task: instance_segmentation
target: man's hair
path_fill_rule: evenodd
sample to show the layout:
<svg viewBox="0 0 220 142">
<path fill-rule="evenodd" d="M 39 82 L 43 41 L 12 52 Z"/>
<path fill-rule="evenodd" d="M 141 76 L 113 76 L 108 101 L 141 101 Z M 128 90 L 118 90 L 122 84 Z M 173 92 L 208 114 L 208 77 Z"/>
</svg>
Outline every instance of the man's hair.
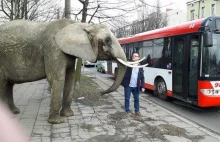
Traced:
<svg viewBox="0 0 220 142">
<path fill-rule="evenodd" d="M 132 57 L 135 53 L 139 55 L 139 56 L 141 55 L 137 52 L 133 52 L 132 55 Z"/>
</svg>

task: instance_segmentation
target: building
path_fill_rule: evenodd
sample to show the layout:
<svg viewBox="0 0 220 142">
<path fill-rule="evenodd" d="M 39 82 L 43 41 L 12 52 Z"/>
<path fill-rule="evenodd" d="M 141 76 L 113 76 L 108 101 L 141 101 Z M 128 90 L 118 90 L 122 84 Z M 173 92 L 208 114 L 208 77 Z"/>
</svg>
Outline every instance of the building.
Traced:
<svg viewBox="0 0 220 142">
<path fill-rule="evenodd" d="M 210 16 L 220 16 L 220 8 L 219 10 L 220 4 L 220 0 L 189 0 L 187 3 L 187 21 L 189 21 L 202 18 Z"/>
<path fill-rule="evenodd" d="M 170 26 L 179 24 L 183 23 L 187 21 L 187 16 L 186 12 L 180 9 L 166 9 L 167 19 L 167 26 Z"/>
</svg>

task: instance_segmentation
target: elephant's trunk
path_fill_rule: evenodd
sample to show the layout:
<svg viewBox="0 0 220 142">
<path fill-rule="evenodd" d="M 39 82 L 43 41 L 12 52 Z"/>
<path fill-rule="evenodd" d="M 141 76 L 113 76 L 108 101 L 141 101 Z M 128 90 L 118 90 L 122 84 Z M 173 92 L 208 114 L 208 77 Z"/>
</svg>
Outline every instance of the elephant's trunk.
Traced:
<svg viewBox="0 0 220 142">
<path fill-rule="evenodd" d="M 124 77 L 126 70 L 127 67 L 119 62 L 117 60 L 118 67 L 117 76 L 116 76 L 114 84 L 108 89 L 101 92 L 102 95 L 105 94 L 115 91 L 120 85 Z"/>
</svg>

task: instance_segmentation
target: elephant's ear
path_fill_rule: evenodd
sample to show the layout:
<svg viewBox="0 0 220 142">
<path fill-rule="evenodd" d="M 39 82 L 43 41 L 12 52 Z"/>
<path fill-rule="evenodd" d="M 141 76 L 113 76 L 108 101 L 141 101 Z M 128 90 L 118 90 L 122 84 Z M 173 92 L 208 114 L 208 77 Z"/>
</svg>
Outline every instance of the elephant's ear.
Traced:
<svg viewBox="0 0 220 142">
<path fill-rule="evenodd" d="M 58 46 L 64 53 L 87 60 L 91 62 L 95 62 L 97 57 L 97 54 L 94 49 L 96 47 L 92 47 L 90 40 L 89 40 L 87 32 L 80 27 L 79 25 L 78 25 L 73 24 L 69 25 L 57 32 L 54 38 L 56 43 Z"/>
</svg>

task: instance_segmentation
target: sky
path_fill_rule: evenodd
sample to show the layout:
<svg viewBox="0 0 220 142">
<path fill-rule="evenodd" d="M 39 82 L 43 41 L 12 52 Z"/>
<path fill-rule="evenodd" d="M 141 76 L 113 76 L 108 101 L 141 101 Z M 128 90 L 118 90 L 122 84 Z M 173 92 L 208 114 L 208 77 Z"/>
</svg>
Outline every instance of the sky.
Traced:
<svg viewBox="0 0 220 142">
<path fill-rule="evenodd" d="M 160 0 L 161 6 L 161 7 L 166 6 L 162 9 L 170 8 L 173 9 L 180 9 L 186 11 L 186 2 L 189 0 Z M 154 5 L 157 3 L 157 0 L 144 0 L 147 4 Z"/>
<path fill-rule="evenodd" d="M 185 10 L 186 12 L 186 2 L 190 0 L 160 0 L 161 6 L 165 6 L 164 8 L 168 8 L 177 9 Z M 80 8 L 81 6 L 81 4 L 78 0 L 72 0 L 72 2 L 71 4 L 73 8 Z M 156 6 L 157 1 L 158 0 L 142 0 L 146 3 L 154 6 L 155 4 Z M 140 1 L 138 0 L 134 0 L 134 2 Z M 108 0 L 112 2 L 113 1 L 115 0 Z M 167 4 L 169 6 L 166 6 Z M 74 4 L 73 2 L 74 1 Z"/>
<path fill-rule="evenodd" d="M 160 5 L 162 8 L 162 12 L 165 12 L 167 8 L 174 9 L 180 9 L 180 11 L 182 11 L 186 12 L 187 10 L 186 6 L 186 2 L 190 0 L 160 0 Z M 72 10 L 73 9 L 78 9 L 78 11 L 82 9 L 82 4 L 77 0 L 72 0 L 71 3 Z M 154 6 L 156 6 L 157 2 L 157 0 L 133 0 L 135 4 L 137 4 L 141 2 L 139 1 L 144 1 L 144 3 Z M 138 19 L 138 13 L 136 10 L 136 13 L 132 13 L 132 16 L 127 16 L 130 17 L 128 21 L 131 22 Z M 105 1 L 110 2 L 118 1 L 120 0 L 107 0 Z M 66 0 L 60 0 L 64 2 Z M 111 11 L 111 13 L 114 13 L 114 11 Z M 64 6 L 64 3 L 63 4 Z"/>
</svg>

